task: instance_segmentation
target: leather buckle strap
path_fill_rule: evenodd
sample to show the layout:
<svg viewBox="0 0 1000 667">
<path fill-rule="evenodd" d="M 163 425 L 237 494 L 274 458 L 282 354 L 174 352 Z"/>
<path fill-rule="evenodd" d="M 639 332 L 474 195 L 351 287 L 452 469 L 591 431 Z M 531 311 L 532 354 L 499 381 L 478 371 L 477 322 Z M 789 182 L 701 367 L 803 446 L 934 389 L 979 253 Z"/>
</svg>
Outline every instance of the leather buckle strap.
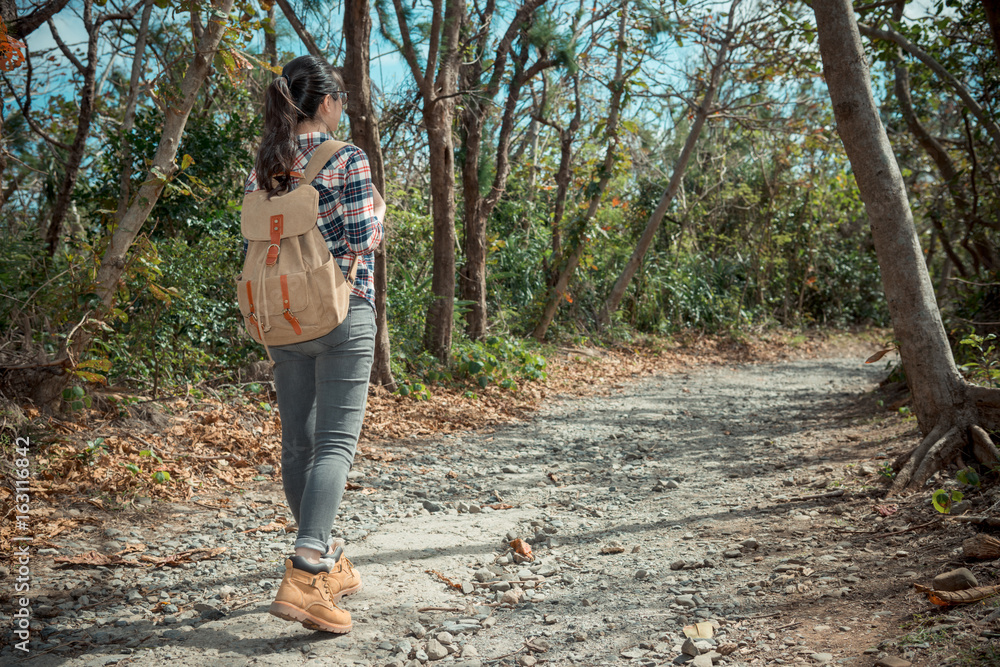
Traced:
<svg viewBox="0 0 1000 667">
<path fill-rule="evenodd" d="M 284 311 L 283 309 L 283 315 L 292 327 L 296 335 L 302 335 L 302 330 L 298 321 L 290 310 L 290 298 L 288 284 L 286 275 L 280 275 L 280 281 Z"/>
<path fill-rule="evenodd" d="M 247 280 L 246 284 L 248 301 L 250 309 L 250 312 L 247 317 L 253 322 L 257 330 L 258 336 L 258 340 L 263 340 L 260 324 L 256 315 L 252 292 L 251 281 Z"/>
<path fill-rule="evenodd" d="M 276 263 L 280 250 L 280 243 L 283 231 L 283 214 L 271 215 L 269 228 L 271 241 L 266 260 L 266 266 L 272 266 Z"/>
</svg>

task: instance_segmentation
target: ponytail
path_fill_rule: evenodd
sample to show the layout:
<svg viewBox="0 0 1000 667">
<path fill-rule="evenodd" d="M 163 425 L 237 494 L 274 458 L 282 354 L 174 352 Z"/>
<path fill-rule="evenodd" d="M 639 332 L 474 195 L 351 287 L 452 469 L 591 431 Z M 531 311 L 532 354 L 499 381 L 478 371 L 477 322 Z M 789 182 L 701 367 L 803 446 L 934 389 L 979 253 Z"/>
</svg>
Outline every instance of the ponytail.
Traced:
<svg viewBox="0 0 1000 667">
<path fill-rule="evenodd" d="M 339 72 L 322 59 L 308 55 L 296 58 L 285 65 L 280 76 L 274 79 L 265 91 L 264 110 L 264 127 L 255 165 L 258 188 L 268 191 L 268 197 L 291 190 L 291 173 L 297 154 L 298 147 L 295 130 L 298 123 L 315 117 L 320 104 L 326 96 L 344 88 L 343 80 Z"/>
</svg>

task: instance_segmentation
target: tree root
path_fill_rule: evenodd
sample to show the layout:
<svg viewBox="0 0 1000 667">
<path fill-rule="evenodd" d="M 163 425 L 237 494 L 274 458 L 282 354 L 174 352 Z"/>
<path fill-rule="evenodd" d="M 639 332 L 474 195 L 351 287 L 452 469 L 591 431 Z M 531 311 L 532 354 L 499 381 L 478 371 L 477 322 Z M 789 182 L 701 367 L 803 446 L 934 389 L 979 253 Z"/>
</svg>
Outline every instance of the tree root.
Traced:
<svg viewBox="0 0 1000 667">
<path fill-rule="evenodd" d="M 957 460 L 963 460 L 963 455 L 969 446 L 977 462 L 992 468 L 1000 463 L 1000 450 L 995 446 L 986 430 L 977 424 L 967 426 L 944 420 L 936 425 L 932 430 L 908 456 L 900 457 L 906 461 L 899 469 L 886 496 L 896 495 L 907 489 L 917 489 L 936 472 L 943 469 L 950 463 Z"/>
<path fill-rule="evenodd" d="M 978 461 L 988 466 L 993 467 L 1000 463 L 1000 452 L 993 443 L 988 433 L 980 425 L 974 425 L 970 427 L 970 436 L 972 441 L 973 451 Z"/>
</svg>

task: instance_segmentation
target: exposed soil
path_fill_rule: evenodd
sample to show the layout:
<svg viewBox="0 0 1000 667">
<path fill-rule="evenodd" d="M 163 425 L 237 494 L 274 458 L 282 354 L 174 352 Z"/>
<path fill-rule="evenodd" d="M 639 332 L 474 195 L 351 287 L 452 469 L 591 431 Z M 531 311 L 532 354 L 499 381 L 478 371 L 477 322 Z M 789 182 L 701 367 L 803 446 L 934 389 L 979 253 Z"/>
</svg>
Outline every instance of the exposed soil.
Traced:
<svg viewBox="0 0 1000 667">
<path fill-rule="evenodd" d="M 692 354 L 673 348 L 637 359 L 626 354 L 612 360 L 599 351 L 566 355 L 577 383 L 553 384 L 519 409 L 528 418 L 518 421 L 500 407 L 483 409 L 494 425 L 476 430 L 438 429 L 431 435 L 368 441 L 370 457 L 358 460 L 335 531 L 364 578 L 366 589 L 342 602 L 354 617 L 354 631 L 341 637 L 306 630 L 267 614 L 293 535 L 281 492 L 279 470 L 257 461 L 237 478 L 226 464 L 192 470 L 193 479 L 228 476 L 240 485 L 204 486 L 189 498 L 157 499 L 110 512 L 65 494 L 48 496 L 41 513 L 47 526 L 65 525 L 31 557 L 32 630 L 27 665 L 291 665 L 312 661 L 340 665 L 668 665 L 679 661 L 686 624 L 710 622 L 713 636 L 697 645 L 724 653 L 716 665 L 820 664 L 870 665 L 893 656 L 916 665 L 1000 665 L 995 599 L 941 610 L 911 587 L 955 567 L 969 567 L 982 585 L 1000 583 L 991 564 L 965 562 L 960 542 L 980 528 L 943 517 L 930 506 L 933 488 L 959 488 L 951 471 L 924 492 L 884 501 L 885 465 L 918 440 L 915 422 L 906 417 L 905 397 L 877 387 L 885 374 L 883 364 L 863 365 L 874 344 L 840 341 L 792 355 L 777 346 Z M 967 505 L 955 511 L 994 515 L 1000 493 L 966 488 Z M 13 624 L 15 564 L 3 568 L 3 623 Z M 134 436 L 147 440 L 193 419 L 181 414 Z M 517 537 L 531 543 L 532 561 L 515 556 L 508 544 Z M 590 395 L 566 395 L 590 370 Z M 9 644 L 0 651 L 3 665 L 25 658 Z M 260 432 L 260 451 L 273 452 L 275 433 Z M 87 560 L 89 565 L 57 565 L 56 558 Z M 426 410 L 449 424 L 447 407 Z M 214 413 L 203 407 L 195 421 L 204 425 Z M 118 553 L 118 564 L 93 565 Z M 163 560 L 185 552 L 177 566 Z"/>
</svg>

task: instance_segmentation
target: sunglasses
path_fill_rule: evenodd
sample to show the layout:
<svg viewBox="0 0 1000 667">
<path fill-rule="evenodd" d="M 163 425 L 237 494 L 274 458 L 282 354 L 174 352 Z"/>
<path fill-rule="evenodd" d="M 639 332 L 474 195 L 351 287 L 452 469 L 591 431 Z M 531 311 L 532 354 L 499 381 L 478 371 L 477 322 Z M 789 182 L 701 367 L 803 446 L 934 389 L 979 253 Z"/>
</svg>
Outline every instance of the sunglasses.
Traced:
<svg viewBox="0 0 1000 667">
<path fill-rule="evenodd" d="M 338 98 L 342 104 L 347 104 L 349 96 L 347 91 L 335 91 L 330 93 L 336 101 Z"/>
</svg>

